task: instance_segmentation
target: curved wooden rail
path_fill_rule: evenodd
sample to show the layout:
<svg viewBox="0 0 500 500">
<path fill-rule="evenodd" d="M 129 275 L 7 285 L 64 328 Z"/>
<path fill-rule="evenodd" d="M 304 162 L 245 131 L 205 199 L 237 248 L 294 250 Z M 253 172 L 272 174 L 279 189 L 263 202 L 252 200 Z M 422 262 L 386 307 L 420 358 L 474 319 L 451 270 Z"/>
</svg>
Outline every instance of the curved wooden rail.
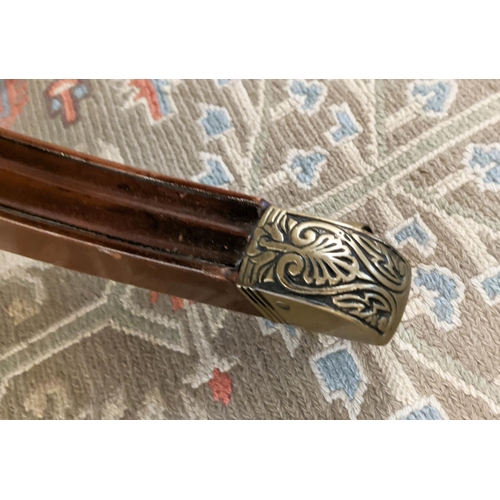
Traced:
<svg viewBox="0 0 500 500">
<path fill-rule="evenodd" d="M 238 271 L 248 242 L 264 211 L 269 205 L 265 200 L 135 169 L 52 145 L 11 132 L 0 129 L 0 249 L 86 273 L 250 314 L 261 315 L 237 289 Z"/>
</svg>

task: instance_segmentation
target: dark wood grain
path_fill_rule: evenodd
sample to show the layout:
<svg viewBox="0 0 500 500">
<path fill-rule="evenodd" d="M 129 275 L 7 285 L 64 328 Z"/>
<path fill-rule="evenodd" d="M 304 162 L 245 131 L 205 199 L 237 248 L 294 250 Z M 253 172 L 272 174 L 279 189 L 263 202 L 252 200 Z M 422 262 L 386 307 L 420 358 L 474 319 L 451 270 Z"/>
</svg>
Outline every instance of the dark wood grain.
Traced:
<svg viewBox="0 0 500 500">
<path fill-rule="evenodd" d="M 0 129 L 0 248 L 15 253 L 90 274 L 214 305 L 252 314 L 259 314 L 235 288 L 238 270 L 250 237 L 268 203 L 261 199 L 139 170 L 58 147 Z"/>
</svg>

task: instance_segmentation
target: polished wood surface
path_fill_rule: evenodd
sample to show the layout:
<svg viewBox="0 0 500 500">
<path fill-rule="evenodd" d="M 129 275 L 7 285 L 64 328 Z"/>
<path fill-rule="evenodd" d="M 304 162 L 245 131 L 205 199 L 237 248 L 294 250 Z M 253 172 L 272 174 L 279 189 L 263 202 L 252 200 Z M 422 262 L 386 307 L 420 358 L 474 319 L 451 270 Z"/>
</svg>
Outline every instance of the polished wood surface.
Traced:
<svg viewBox="0 0 500 500">
<path fill-rule="evenodd" d="M 248 241 L 263 212 L 269 205 L 265 200 L 127 167 L 109 161 L 78 153 L 0 129 L 0 249 L 94 275 L 242 312 L 260 314 L 236 288 L 237 275 Z"/>
</svg>

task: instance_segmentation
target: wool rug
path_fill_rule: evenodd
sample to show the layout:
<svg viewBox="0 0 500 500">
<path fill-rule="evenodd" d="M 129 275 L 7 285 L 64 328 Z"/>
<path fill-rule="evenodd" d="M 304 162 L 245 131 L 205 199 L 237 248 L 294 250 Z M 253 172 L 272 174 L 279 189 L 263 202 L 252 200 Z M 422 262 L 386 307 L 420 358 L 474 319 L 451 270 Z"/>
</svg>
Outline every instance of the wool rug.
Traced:
<svg viewBox="0 0 500 500">
<path fill-rule="evenodd" d="M 0 252 L 0 419 L 498 419 L 500 408 L 500 81 L 400 80 L 133 80 L 0 80 L 0 126 L 73 149 L 140 168 L 260 196 L 277 205 L 334 219 L 364 221 L 410 260 L 414 274 L 407 311 L 393 341 L 385 347 L 374 347 L 321 335 L 138 288 L 81 274 L 4 252 Z"/>
</svg>

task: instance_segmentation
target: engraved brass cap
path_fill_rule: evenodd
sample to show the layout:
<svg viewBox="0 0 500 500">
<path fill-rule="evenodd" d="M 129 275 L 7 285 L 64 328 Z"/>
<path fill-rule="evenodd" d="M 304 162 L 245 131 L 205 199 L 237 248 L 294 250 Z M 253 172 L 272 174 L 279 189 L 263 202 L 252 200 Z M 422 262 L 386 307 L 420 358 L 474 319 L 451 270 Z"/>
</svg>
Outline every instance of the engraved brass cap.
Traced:
<svg viewBox="0 0 500 500">
<path fill-rule="evenodd" d="M 240 269 L 238 287 L 264 316 L 272 322 L 291 324 L 314 331 L 377 345 L 386 344 L 394 334 L 403 314 L 410 288 L 411 270 L 409 263 L 391 246 L 371 234 L 365 225 L 354 223 L 347 224 L 271 207 L 266 210 L 252 236 Z"/>
</svg>

